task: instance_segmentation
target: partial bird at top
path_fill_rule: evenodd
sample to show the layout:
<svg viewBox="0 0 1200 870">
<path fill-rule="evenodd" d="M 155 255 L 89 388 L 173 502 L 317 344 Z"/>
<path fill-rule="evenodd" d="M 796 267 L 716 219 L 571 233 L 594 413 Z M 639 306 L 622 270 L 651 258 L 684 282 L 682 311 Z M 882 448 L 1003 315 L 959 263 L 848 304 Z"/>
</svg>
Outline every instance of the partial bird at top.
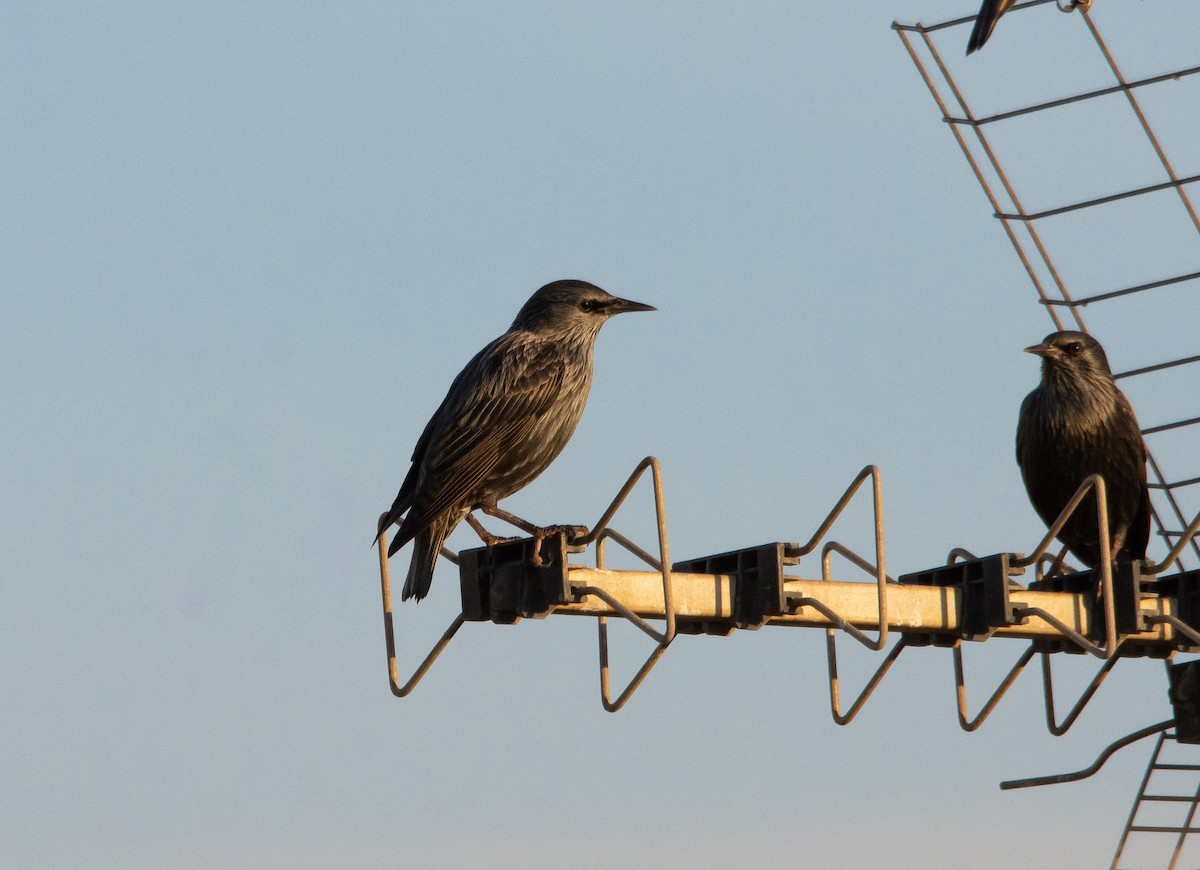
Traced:
<svg viewBox="0 0 1200 870">
<path fill-rule="evenodd" d="M 984 0 L 977 16 L 975 24 L 968 41 L 967 55 L 983 47 L 990 37 L 1000 17 L 1008 11 L 1016 4 L 1017 0 Z M 1071 11 L 1076 8 L 1086 11 L 1090 8 L 1091 0 L 1071 0 L 1065 4 L 1058 7 L 1064 11 Z"/>
<path fill-rule="evenodd" d="M 1052 525 L 1084 480 L 1095 473 L 1105 480 L 1110 541 L 1104 543 L 1113 561 L 1145 558 L 1149 539 L 1151 510 L 1147 482 L 1145 443 L 1131 405 L 1114 380 L 1104 350 L 1094 338 L 1082 332 L 1067 331 L 1050 334 L 1041 343 L 1024 349 L 1042 358 L 1041 382 L 1022 402 L 1016 436 L 1016 456 L 1030 500 L 1047 527 Z M 1088 494 L 1057 536 L 1086 567 L 1098 568 L 1102 557 L 1094 492 Z"/>
<path fill-rule="evenodd" d="M 508 331 L 482 349 L 458 375 L 417 442 L 409 470 L 390 510 L 379 519 L 379 534 L 395 522 L 400 526 L 387 555 L 416 540 L 401 600 L 426 596 L 440 549 L 454 528 L 475 509 L 496 510 L 498 501 L 528 485 L 559 455 L 575 430 L 585 406 L 592 378 L 594 341 L 602 325 L 617 313 L 656 310 L 651 306 L 618 298 L 585 281 L 563 279 L 543 286 L 521 308 Z"/>
</svg>

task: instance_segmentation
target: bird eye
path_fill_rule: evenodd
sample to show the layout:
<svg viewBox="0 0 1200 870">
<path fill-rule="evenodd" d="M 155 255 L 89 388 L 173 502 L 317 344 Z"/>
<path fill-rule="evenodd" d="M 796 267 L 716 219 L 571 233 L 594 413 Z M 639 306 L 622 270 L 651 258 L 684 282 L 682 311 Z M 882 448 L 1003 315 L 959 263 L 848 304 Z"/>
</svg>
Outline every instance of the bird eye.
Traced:
<svg viewBox="0 0 1200 870">
<path fill-rule="evenodd" d="M 1065 346 L 1065 350 L 1071 355 L 1078 354 L 1083 348 L 1082 342 L 1075 341 L 1069 343 Z"/>
<path fill-rule="evenodd" d="M 598 310 L 600 307 L 600 303 L 598 300 L 590 299 L 580 301 L 579 306 L 582 311 L 591 312 Z"/>
</svg>

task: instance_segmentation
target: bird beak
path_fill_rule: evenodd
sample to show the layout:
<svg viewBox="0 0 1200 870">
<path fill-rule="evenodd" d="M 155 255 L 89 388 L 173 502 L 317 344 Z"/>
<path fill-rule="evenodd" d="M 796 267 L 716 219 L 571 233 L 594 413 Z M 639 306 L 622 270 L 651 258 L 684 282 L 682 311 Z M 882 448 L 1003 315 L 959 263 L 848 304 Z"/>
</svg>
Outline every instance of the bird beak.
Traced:
<svg viewBox="0 0 1200 870">
<path fill-rule="evenodd" d="M 1054 359 L 1061 356 L 1061 351 L 1053 346 L 1042 343 L 1024 348 L 1025 352 L 1031 353 L 1047 359 Z"/>
<path fill-rule="evenodd" d="M 625 312 L 652 311 L 657 311 L 655 307 L 645 304 L 621 298 L 614 298 L 606 307 L 609 314 L 613 315 Z"/>
</svg>

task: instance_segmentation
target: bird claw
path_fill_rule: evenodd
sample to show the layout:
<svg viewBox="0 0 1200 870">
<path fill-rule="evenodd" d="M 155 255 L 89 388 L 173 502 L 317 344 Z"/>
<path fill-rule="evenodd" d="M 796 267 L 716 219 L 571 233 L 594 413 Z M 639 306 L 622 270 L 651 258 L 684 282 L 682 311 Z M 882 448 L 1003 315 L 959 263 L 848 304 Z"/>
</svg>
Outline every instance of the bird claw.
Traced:
<svg viewBox="0 0 1200 870">
<path fill-rule="evenodd" d="M 489 550 L 497 545 L 509 543 L 520 540 L 520 536 L 497 536 L 489 533 L 483 538 L 483 542 Z"/>
<path fill-rule="evenodd" d="M 543 540 L 548 537 L 561 533 L 565 536 L 568 546 L 588 533 L 588 527 L 576 525 L 553 525 L 545 527 L 538 527 L 534 534 L 534 544 L 532 560 L 533 567 L 544 567 L 545 563 L 541 556 L 541 548 Z"/>
</svg>

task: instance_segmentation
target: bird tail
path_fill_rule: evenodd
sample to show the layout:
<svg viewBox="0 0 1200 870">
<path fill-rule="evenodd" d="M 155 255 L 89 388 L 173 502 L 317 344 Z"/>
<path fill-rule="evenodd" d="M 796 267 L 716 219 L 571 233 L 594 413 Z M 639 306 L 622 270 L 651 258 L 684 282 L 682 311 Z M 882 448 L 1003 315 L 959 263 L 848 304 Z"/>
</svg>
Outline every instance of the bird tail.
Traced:
<svg viewBox="0 0 1200 870">
<path fill-rule="evenodd" d="M 980 49 L 989 39 L 999 18 L 996 10 L 987 8 L 989 4 L 985 4 L 985 8 L 980 11 L 968 41 L 966 53 L 968 55 Z"/>
<path fill-rule="evenodd" d="M 404 514 L 412 505 L 412 498 L 402 490 L 387 513 L 380 516 L 377 528 L 377 533 L 373 543 L 378 544 L 379 539 L 383 532 L 394 524 L 398 524 L 403 520 Z M 395 543 L 393 542 L 389 555 L 395 550 Z"/>
<path fill-rule="evenodd" d="M 421 600 L 428 594 L 433 577 L 433 573 L 442 545 L 462 517 L 451 514 L 438 517 L 426 528 L 420 531 L 414 538 L 414 548 L 407 577 L 401 595 L 402 601 L 412 598 Z"/>
</svg>

